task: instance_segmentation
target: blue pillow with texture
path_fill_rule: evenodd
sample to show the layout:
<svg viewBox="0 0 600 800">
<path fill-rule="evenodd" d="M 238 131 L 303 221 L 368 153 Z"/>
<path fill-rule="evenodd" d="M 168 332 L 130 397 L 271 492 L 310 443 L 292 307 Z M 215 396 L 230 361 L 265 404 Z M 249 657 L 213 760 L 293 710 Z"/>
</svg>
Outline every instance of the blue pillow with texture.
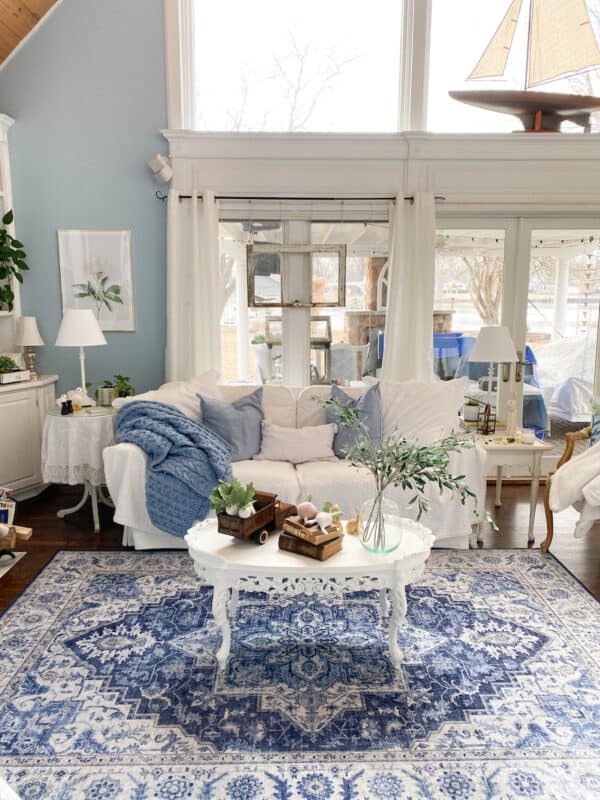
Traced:
<svg viewBox="0 0 600 800">
<path fill-rule="evenodd" d="M 600 397 L 594 397 L 591 404 L 592 408 L 591 431 L 590 446 L 593 446 L 599 442 L 600 442 Z"/>
<path fill-rule="evenodd" d="M 332 386 L 331 397 L 346 405 L 350 404 L 358 409 L 360 422 L 365 426 L 365 433 L 376 447 L 381 447 L 383 429 L 380 387 L 378 383 L 371 386 L 359 399 L 354 399 L 336 385 Z M 327 406 L 327 423 L 338 423 L 338 432 L 333 439 L 333 448 L 335 455 L 339 458 L 345 458 L 347 452 L 356 441 L 359 431 L 339 425 L 339 414 L 334 407 Z"/>
<path fill-rule="evenodd" d="M 262 423 L 264 416 L 262 405 L 263 388 L 260 387 L 253 392 L 232 403 L 228 403 L 217 399 L 206 398 L 199 394 L 202 422 L 221 437 L 230 445 L 232 453 L 231 457 L 233 462 L 251 459 L 261 451 Z"/>
</svg>

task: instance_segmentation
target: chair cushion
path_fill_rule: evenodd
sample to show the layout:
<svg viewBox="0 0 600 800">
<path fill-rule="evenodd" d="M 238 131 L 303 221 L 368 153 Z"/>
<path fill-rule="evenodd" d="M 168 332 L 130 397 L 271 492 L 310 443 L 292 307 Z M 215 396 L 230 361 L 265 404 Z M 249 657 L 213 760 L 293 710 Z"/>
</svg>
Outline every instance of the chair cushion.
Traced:
<svg viewBox="0 0 600 800">
<path fill-rule="evenodd" d="M 220 400 L 198 395 L 200 401 L 202 421 L 230 445 L 232 452 L 231 458 L 233 462 L 249 459 L 259 453 L 261 445 L 261 426 L 264 416 L 262 408 L 262 386 L 253 392 L 232 403 L 227 403 Z"/>
<path fill-rule="evenodd" d="M 252 482 L 257 490 L 277 493 L 281 501 L 296 504 L 300 501 L 300 489 L 297 474 L 293 465 L 287 462 L 271 461 L 244 460 L 232 464 L 233 475 L 245 485 Z"/>
<path fill-rule="evenodd" d="M 351 405 L 358 410 L 358 417 L 365 429 L 364 431 L 375 447 L 380 447 L 382 440 L 382 414 L 380 388 L 378 383 L 367 389 L 358 399 L 354 399 L 336 385 L 332 385 L 331 398 L 347 406 Z M 344 458 L 349 449 L 355 444 L 360 431 L 340 425 L 339 420 L 340 414 L 335 407 L 328 406 L 326 410 L 328 423 L 337 423 L 339 429 L 334 438 L 333 447 L 335 455 L 339 458 Z"/>
</svg>

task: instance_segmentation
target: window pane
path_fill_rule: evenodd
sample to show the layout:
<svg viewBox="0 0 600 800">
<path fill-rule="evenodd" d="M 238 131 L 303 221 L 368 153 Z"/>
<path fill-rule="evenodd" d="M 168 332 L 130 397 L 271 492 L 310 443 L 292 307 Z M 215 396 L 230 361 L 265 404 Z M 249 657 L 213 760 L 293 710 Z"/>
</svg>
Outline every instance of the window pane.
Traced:
<svg viewBox="0 0 600 800">
<path fill-rule="evenodd" d="M 428 105 L 428 130 L 444 132 L 507 132 L 521 129 L 521 123 L 513 116 L 491 112 L 458 102 L 448 96 L 448 90 L 469 89 L 524 89 L 529 2 L 522 3 L 504 75 L 500 78 L 467 80 L 495 34 L 511 4 L 511 0 L 432 0 L 432 16 Z M 596 70 L 550 82 L 535 87 L 537 91 L 559 92 L 597 95 L 600 91 L 600 70 Z M 587 0 L 590 19 L 598 40 L 600 37 L 600 0 Z M 600 128 L 600 113 L 593 116 L 595 129 Z M 563 129 L 582 130 L 565 122 Z"/>
<path fill-rule="evenodd" d="M 436 260 L 434 314 L 434 370 L 443 381 L 456 377 L 468 376 L 473 381 L 468 394 L 482 400 L 487 388 L 487 381 L 479 381 L 487 376 L 488 365 L 469 362 L 468 357 L 481 326 L 500 323 L 504 260 L 504 230 L 438 230 L 436 237 Z"/>
<path fill-rule="evenodd" d="M 268 0 L 256 0 L 252 3 L 230 2 L 202 3 L 197 0 L 195 32 L 195 128 L 199 130 L 256 131 L 391 132 L 397 130 L 401 24 L 402 3 L 392 0 L 373 0 L 366 11 L 365 6 L 333 0 L 324 3 L 319 0 L 306 0 L 302 4 Z"/>
<path fill-rule="evenodd" d="M 598 245 L 600 231 L 582 230 L 539 230 L 532 233 L 532 241 L 527 321 L 528 328 L 526 361 L 531 365 L 526 369 L 525 388 L 533 387 L 541 394 L 540 409 L 524 405 L 524 426 L 549 428 L 553 438 L 559 438 L 566 430 L 579 428 L 590 420 L 590 406 L 593 390 L 600 298 L 600 249 Z M 538 419 L 542 410 L 548 418 Z"/>
</svg>

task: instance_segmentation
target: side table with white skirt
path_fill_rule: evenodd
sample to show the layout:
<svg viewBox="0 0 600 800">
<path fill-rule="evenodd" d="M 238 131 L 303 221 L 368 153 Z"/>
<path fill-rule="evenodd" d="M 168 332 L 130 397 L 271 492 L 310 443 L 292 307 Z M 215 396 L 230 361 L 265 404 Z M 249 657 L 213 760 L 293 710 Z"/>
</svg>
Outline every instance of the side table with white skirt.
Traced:
<svg viewBox="0 0 600 800">
<path fill-rule="evenodd" d="M 103 492 L 102 488 L 105 484 L 103 457 L 103 450 L 115 443 L 115 411 L 110 408 L 96 407 L 62 416 L 59 410 L 54 409 L 47 413 L 44 425 L 42 448 L 42 468 L 44 482 L 77 485 L 83 484 L 84 490 L 81 500 L 73 507 L 57 511 L 57 516 L 61 518 L 77 511 L 91 498 L 95 533 L 101 531 L 98 510 L 98 501 L 111 506 L 110 500 Z"/>
</svg>

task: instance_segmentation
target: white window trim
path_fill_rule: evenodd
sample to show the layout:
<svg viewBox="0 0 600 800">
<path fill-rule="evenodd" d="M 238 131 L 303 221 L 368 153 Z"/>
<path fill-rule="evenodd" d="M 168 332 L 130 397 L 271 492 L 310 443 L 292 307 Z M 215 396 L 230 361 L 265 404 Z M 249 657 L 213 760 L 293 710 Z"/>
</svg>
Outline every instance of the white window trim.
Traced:
<svg viewBox="0 0 600 800">
<path fill-rule="evenodd" d="M 429 66 L 429 54 L 431 7 L 432 0 L 403 0 L 400 64 L 398 80 L 399 103 L 398 110 L 398 131 L 425 131 L 426 125 Z M 195 0 L 164 0 L 165 24 L 168 122 L 170 130 L 193 129 L 195 118 L 194 69 L 194 18 Z"/>
</svg>

